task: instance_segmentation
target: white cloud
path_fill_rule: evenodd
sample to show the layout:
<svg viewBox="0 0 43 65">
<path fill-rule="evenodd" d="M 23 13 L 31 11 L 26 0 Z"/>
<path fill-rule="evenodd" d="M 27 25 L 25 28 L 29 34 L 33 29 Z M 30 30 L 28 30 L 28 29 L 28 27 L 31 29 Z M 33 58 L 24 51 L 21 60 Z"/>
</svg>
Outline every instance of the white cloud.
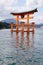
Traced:
<svg viewBox="0 0 43 65">
<path fill-rule="evenodd" d="M 1 0 L 0 3 L 0 4 L 11 5 L 13 2 L 16 3 L 19 1 L 17 0 Z"/>
<path fill-rule="evenodd" d="M 26 0 L 26 7 L 31 10 L 32 9 L 34 9 L 35 8 L 37 3 L 36 4 L 35 0 Z"/>
<path fill-rule="evenodd" d="M 33 9 L 37 7 L 43 6 L 43 0 L 25 0 L 26 2 L 25 1 L 24 6 L 19 6 L 18 4 L 19 0 L 1 0 L 0 3 L 0 20 L 4 19 L 9 17 L 9 18 L 13 16 L 9 14 L 12 12 L 18 12 L 27 11 Z M 42 14 L 42 17 L 40 13 L 40 16 L 36 15 L 35 17 L 37 16 L 36 20 L 38 20 L 38 17 L 40 19 L 41 18 L 42 20 L 43 16 Z M 33 19 L 35 20 L 35 18 Z M 22 0 L 22 1 L 23 1 L 24 0 Z M 38 11 L 38 13 L 39 13 L 39 12 Z"/>
<path fill-rule="evenodd" d="M 18 0 L 6 0 L 6 2 L 4 6 L 6 7 L 4 7 L 6 11 L 7 10 L 12 10 L 16 7 L 12 5 L 14 4 L 12 3 L 17 4 Z"/>
<path fill-rule="evenodd" d="M 37 19 L 42 20 L 43 19 L 43 15 L 39 15 L 37 18 Z"/>
<path fill-rule="evenodd" d="M 36 14 L 33 20 L 36 24 L 38 24 L 43 23 L 43 15 L 41 14 L 37 15 Z"/>
<path fill-rule="evenodd" d="M 0 21 L 5 19 L 6 18 L 0 17 Z"/>
<path fill-rule="evenodd" d="M 34 7 L 32 8 L 43 6 L 43 0 L 26 0 L 26 6 L 28 7 L 29 5 L 29 8 Z"/>
<path fill-rule="evenodd" d="M 38 4 L 42 6 L 43 6 L 43 0 L 37 0 Z"/>
<path fill-rule="evenodd" d="M 0 3 L 0 20 L 5 19 L 9 17 L 9 18 L 13 16 L 10 15 L 11 11 L 15 10 L 15 6 L 12 4 L 17 4 L 18 2 L 18 0 L 1 0 Z"/>
<path fill-rule="evenodd" d="M 1 6 L 4 2 L 5 4 L 5 0 L 1 0 L 0 2 Z"/>
<path fill-rule="evenodd" d="M 12 7 L 13 3 L 16 4 L 17 4 L 18 0 L 1 0 L 0 3 L 0 9 L 1 7 L 4 8 L 6 11 L 8 9 L 9 11 L 9 7 L 11 10 L 13 6 Z"/>
</svg>

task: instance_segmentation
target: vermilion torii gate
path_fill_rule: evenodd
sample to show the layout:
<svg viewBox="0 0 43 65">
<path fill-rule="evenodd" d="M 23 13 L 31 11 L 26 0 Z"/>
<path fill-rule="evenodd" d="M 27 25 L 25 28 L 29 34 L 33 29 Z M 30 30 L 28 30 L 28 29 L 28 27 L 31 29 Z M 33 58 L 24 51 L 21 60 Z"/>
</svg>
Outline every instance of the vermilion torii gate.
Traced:
<svg viewBox="0 0 43 65">
<path fill-rule="evenodd" d="M 31 11 L 18 13 L 10 13 L 14 16 L 15 16 L 17 17 L 13 19 L 16 20 L 16 24 L 14 25 L 15 24 L 11 23 L 11 32 L 34 32 L 34 23 L 33 21 L 31 25 L 29 22 L 29 19 L 33 19 L 33 17 L 30 17 L 30 15 L 35 13 L 36 11 L 37 13 L 37 8 Z M 23 21 L 21 24 L 18 24 L 19 19 L 20 20 L 27 20 L 26 24 L 25 25 Z M 21 26 L 21 29 L 19 31 L 18 27 Z M 13 29 L 14 26 L 16 26 L 16 30 Z M 30 26 L 32 26 L 32 30 L 30 30 Z M 24 26 L 26 26 L 26 30 L 25 31 Z M 26 16 L 26 17 L 25 18 L 25 16 Z"/>
</svg>

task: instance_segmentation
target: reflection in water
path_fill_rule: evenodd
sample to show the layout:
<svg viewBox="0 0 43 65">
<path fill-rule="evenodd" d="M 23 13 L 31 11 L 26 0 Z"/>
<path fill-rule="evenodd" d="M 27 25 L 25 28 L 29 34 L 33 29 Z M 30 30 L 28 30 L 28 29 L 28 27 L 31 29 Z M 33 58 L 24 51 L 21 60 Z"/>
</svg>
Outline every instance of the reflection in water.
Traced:
<svg viewBox="0 0 43 65">
<path fill-rule="evenodd" d="M 11 38 L 13 38 L 13 33 L 11 33 Z"/>
<path fill-rule="evenodd" d="M 30 43 L 29 37 L 29 33 L 26 34 L 26 39 L 27 43 L 26 41 L 27 46 L 29 46 L 29 41 Z"/>
<path fill-rule="evenodd" d="M 21 36 L 20 41 L 21 39 L 20 44 L 21 49 L 24 43 L 24 33 L 21 33 Z"/>
<path fill-rule="evenodd" d="M 0 65 L 43 65 L 43 30 L 39 29 L 38 28 L 36 32 L 35 30 L 35 34 L 31 34 L 30 32 L 30 34 L 26 32 L 22 33 L 18 33 L 14 32 L 11 36 L 9 31 L 8 33 L 8 30 L 0 30 Z M 40 32 L 40 30 L 41 30 L 41 31 Z M 2 32 L 3 32 L 3 33 L 2 34 Z M 6 36 L 6 34 L 7 34 L 7 35 Z M 4 43 L 3 44 L 3 42 L 4 42 Z"/>
<path fill-rule="evenodd" d="M 23 50 L 30 48 L 28 47 L 33 47 L 34 39 L 34 35 L 33 33 L 30 37 L 30 33 L 26 32 L 27 33 L 20 32 L 22 33 L 17 33 L 16 31 L 16 37 L 15 35 L 16 41 L 15 45 L 17 49 L 19 47 L 23 49 L 25 49 Z M 13 34 L 11 34 L 12 39 L 13 38 Z"/>
<path fill-rule="evenodd" d="M 19 39 L 18 40 L 19 36 L 18 38 L 18 32 L 16 32 L 16 49 L 18 47 Z"/>
<path fill-rule="evenodd" d="M 17 55 L 16 53 L 19 63 L 25 63 L 21 65 L 26 65 L 27 63 L 26 59 L 27 60 L 28 60 L 30 61 L 28 62 L 33 61 L 31 59 L 33 54 L 32 55 L 33 49 L 34 37 L 33 33 L 31 36 L 30 33 L 24 32 L 26 33 L 20 32 L 22 33 L 16 33 L 15 37 L 16 39 L 15 47 L 17 50 Z M 14 36 L 13 34 L 12 38 Z M 30 60 L 29 60 L 29 59 L 30 59 Z"/>
</svg>

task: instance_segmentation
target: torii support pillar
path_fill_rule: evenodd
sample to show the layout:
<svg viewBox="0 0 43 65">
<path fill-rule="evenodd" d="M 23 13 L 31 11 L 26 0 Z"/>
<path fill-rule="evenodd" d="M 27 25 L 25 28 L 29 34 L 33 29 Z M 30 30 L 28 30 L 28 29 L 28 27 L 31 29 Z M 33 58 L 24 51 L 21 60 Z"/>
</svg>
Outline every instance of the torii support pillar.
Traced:
<svg viewBox="0 0 43 65">
<path fill-rule="evenodd" d="M 11 33 L 13 33 L 13 29 L 14 25 L 13 22 L 10 23 L 11 27 L 11 31 L 10 29 Z"/>
<path fill-rule="evenodd" d="M 27 32 L 29 32 L 30 28 L 29 19 L 29 15 L 27 13 Z"/>
<path fill-rule="evenodd" d="M 21 25 L 21 31 L 24 32 L 24 22 L 21 23 L 22 27 Z"/>
<path fill-rule="evenodd" d="M 18 33 L 18 16 L 16 16 L 16 30 Z"/>
</svg>

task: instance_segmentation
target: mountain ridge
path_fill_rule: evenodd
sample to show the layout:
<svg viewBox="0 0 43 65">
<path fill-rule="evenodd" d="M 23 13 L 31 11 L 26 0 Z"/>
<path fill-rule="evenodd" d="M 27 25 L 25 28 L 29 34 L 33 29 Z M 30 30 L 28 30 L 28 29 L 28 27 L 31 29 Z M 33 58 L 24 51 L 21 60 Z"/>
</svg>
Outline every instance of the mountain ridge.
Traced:
<svg viewBox="0 0 43 65">
<path fill-rule="evenodd" d="M 16 21 L 12 19 L 7 19 L 0 21 L 1 22 L 3 23 L 1 24 L 9 25 L 11 24 L 9 23 L 13 22 L 15 25 L 16 23 Z M 38 28 L 43 27 L 43 23 L 39 24 L 35 24 L 35 28 Z M 20 23 L 20 22 L 19 21 L 19 23 Z"/>
</svg>

